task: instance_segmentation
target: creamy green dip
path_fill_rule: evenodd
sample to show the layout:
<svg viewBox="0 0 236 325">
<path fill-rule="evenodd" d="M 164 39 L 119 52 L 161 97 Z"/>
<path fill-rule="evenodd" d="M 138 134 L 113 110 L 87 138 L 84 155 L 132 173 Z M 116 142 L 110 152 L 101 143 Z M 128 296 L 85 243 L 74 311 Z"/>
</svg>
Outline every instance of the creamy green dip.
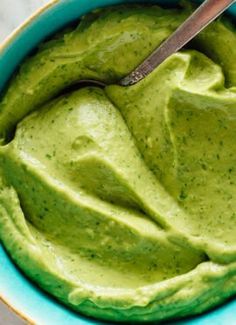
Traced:
<svg viewBox="0 0 236 325">
<path fill-rule="evenodd" d="M 162 9 L 156 6 L 148 7 L 133 6 L 105 9 L 86 16 L 75 30 L 66 32 L 43 45 L 34 56 L 27 59 L 11 82 L 0 103 L 0 238 L 12 258 L 25 273 L 42 288 L 70 307 L 85 314 L 112 321 L 139 321 L 168 319 L 200 313 L 222 302 L 236 292 L 236 33 L 228 21 L 216 21 L 190 44 L 190 48 L 170 57 L 144 80 L 132 87 L 121 87 L 114 84 L 133 69 L 156 47 L 171 34 L 190 13 L 186 10 Z M 64 89 L 82 79 L 97 79 L 112 84 L 104 89 L 88 88 L 61 93 Z"/>
</svg>

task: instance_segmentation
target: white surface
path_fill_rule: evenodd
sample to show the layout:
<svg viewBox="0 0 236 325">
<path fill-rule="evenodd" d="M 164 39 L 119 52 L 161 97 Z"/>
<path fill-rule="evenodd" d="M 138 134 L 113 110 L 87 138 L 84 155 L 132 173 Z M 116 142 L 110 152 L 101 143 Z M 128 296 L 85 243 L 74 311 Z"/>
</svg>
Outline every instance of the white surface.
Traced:
<svg viewBox="0 0 236 325">
<path fill-rule="evenodd" d="M 13 314 L 6 306 L 1 303 L 0 304 L 0 325 L 25 325 L 26 323 Z"/>
<path fill-rule="evenodd" d="M 47 0 L 0 0 L 0 42 L 16 27 L 21 23 L 31 14 L 38 8 L 49 1 Z"/>
<path fill-rule="evenodd" d="M 10 33 L 31 14 L 38 8 L 49 1 L 47 0 L 0 0 L 0 44 L 9 33 Z M 14 315 L 0 302 L 0 325 L 21 325 L 26 324 L 20 320 Z"/>
</svg>

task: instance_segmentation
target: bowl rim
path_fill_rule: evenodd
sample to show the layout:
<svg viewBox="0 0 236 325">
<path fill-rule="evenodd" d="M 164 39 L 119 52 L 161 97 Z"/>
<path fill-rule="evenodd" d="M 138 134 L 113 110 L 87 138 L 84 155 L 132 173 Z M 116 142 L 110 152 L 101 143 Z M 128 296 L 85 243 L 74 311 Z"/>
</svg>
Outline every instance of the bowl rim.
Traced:
<svg viewBox="0 0 236 325">
<path fill-rule="evenodd" d="M 36 325 L 36 323 L 34 322 L 27 316 L 20 311 L 9 303 L 6 299 L 7 298 L 3 298 L 0 294 L 0 302 L 2 302 L 3 306 L 11 312 L 17 316 L 22 320 L 27 322 L 27 324 L 34 325 Z"/>
</svg>

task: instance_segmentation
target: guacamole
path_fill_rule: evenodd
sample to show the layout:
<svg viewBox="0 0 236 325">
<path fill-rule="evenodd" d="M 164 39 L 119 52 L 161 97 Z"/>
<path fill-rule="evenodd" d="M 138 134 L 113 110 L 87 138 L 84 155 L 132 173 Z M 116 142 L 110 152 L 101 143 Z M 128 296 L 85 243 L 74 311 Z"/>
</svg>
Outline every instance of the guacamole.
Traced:
<svg viewBox="0 0 236 325">
<path fill-rule="evenodd" d="M 84 17 L 76 28 L 60 33 L 40 47 L 37 53 L 26 59 L 2 96 L 0 102 L 0 239 L 12 258 L 28 277 L 49 293 L 71 308 L 84 314 L 110 321 L 157 321 L 197 314 L 221 303 L 236 293 L 236 50 L 236 32 L 231 23 L 223 18 L 213 23 L 205 30 L 184 50 L 171 56 L 146 78 L 134 86 L 122 87 L 115 84 L 133 69 L 173 32 L 189 14 L 188 9 L 164 9 L 157 6 L 122 6 L 99 10 Z M 96 79 L 110 84 L 104 90 L 96 87 L 68 88 L 81 79 Z"/>
</svg>

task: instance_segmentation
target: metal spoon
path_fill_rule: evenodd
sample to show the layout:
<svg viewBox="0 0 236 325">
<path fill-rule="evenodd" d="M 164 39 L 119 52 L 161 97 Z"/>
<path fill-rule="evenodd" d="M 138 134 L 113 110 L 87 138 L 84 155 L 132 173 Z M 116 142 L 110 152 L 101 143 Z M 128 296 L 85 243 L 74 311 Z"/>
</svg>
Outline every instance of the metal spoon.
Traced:
<svg viewBox="0 0 236 325">
<path fill-rule="evenodd" d="M 179 50 L 191 40 L 207 26 L 228 8 L 232 4 L 236 1 L 236 0 L 205 0 L 203 3 L 181 26 L 148 57 L 133 71 L 127 76 L 121 80 L 118 84 L 122 86 L 127 86 L 135 84 L 144 78 L 148 75 L 159 65 L 171 55 Z M 94 85 L 102 87 L 106 87 L 106 84 L 100 81 L 92 80 L 80 80 L 79 83 L 86 83 L 86 85 Z"/>
</svg>

